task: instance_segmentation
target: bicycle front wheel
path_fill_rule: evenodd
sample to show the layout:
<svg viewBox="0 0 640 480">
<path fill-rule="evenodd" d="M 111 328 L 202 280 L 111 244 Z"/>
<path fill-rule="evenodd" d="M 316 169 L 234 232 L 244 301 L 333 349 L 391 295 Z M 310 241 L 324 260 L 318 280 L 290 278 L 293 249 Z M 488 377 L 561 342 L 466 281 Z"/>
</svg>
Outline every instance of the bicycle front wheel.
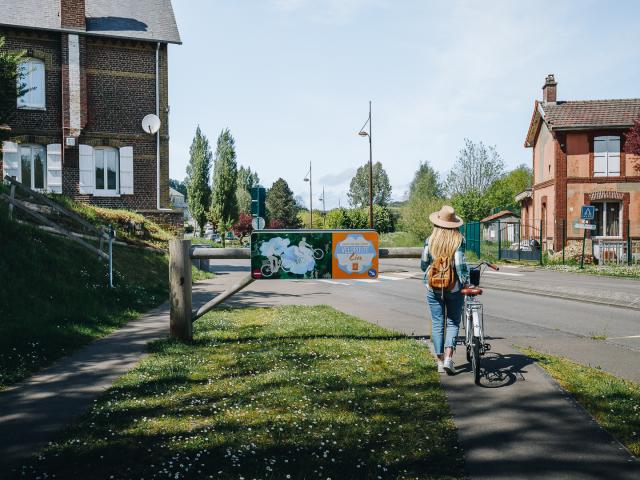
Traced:
<svg viewBox="0 0 640 480">
<path fill-rule="evenodd" d="M 471 352 L 471 359 L 472 369 L 474 377 L 474 383 L 479 386 L 480 382 L 480 339 L 474 336 L 472 341 Z"/>
</svg>

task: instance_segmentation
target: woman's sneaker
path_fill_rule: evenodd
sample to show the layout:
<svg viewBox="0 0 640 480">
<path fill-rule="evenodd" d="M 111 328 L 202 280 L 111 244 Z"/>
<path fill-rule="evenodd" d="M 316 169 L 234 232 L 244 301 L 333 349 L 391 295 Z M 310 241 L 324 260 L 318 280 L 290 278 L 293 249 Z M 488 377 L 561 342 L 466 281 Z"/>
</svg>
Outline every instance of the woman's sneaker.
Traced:
<svg viewBox="0 0 640 480">
<path fill-rule="evenodd" d="M 439 360 L 437 360 L 437 369 L 438 373 L 445 373 L 445 370 L 443 361 Z"/>
<path fill-rule="evenodd" d="M 443 370 L 449 375 L 453 375 L 457 372 L 455 372 L 455 368 L 453 360 L 450 356 L 444 360 L 443 365 Z"/>
</svg>

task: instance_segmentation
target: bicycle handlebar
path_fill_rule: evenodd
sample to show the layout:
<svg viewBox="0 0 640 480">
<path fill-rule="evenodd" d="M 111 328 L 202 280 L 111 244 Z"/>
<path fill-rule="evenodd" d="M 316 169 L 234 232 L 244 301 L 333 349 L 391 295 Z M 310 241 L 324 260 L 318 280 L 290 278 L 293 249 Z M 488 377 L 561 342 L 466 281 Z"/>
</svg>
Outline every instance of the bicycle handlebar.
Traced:
<svg viewBox="0 0 640 480">
<path fill-rule="evenodd" d="M 476 265 L 471 267 L 471 268 L 475 269 L 479 269 L 482 265 L 485 265 L 494 270 L 498 272 L 499 268 L 497 265 L 484 261 L 486 262 L 481 262 Z"/>
</svg>

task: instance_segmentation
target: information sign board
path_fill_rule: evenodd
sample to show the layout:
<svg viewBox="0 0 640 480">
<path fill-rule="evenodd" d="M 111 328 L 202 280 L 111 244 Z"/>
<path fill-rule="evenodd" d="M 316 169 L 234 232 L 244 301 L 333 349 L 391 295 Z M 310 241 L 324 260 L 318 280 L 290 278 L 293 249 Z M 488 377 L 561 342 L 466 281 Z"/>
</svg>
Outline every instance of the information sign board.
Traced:
<svg viewBox="0 0 640 480">
<path fill-rule="evenodd" d="M 372 230 L 262 230 L 251 233 L 251 271 L 253 279 L 330 279 L 334 278 L 345 279 L 375 279 L 378 275 L 378 233 Z"/>
<path fill-rule="evenodd" d="M 593 220 L 595 217 L 595 206 L 591 205 L 583 205 L 581 208 L 581 217 L 579 217 L 583 220 Z"/>
<path fill-rule="evenodd" d="M 576 229 L 595 230 L 596 229 L 596 225 L 583 223 L 575 222 L 573 226 Z"/>
</svg>

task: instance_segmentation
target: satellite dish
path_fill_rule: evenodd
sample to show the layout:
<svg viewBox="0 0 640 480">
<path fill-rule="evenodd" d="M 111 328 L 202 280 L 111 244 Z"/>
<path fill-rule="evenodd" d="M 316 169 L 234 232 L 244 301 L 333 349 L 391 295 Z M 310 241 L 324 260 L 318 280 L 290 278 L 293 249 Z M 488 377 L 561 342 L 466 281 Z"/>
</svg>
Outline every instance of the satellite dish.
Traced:
<svg viewBox="0 0 640 480">
<path fill-rule="evenodd" d="M 158 116 L 154 114 L 148 114 L 143 118 L 142 123 L 142 127 L 144 131 L 150 134 L 154 134 L 157 133 L 161 126 L 161 122 Z"/>
</svg>

